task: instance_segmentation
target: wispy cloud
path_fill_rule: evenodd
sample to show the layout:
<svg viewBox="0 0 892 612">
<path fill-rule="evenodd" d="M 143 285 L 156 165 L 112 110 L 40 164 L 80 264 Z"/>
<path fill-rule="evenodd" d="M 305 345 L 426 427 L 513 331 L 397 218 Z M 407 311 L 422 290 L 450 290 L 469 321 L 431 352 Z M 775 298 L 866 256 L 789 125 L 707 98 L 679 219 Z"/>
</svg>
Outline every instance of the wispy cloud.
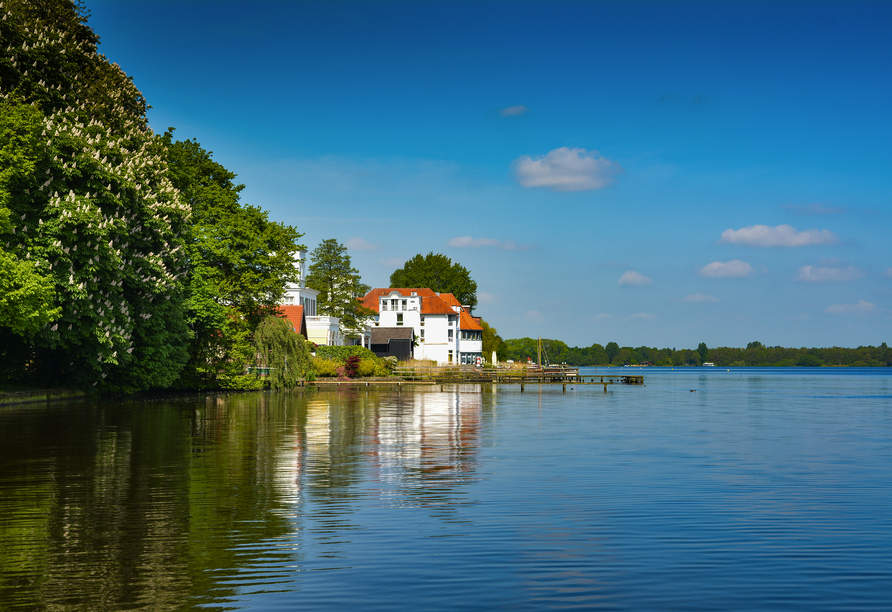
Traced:
<svg viewBox="0 0 892 612">
<path fill-rule="evenodd" d="M 701 293 L 697 293 L 695 294 L 691 294 L 683 298 L 682 302 L 696 303 L 711 302 L 719 302 L 720 300 L 715 297 Z"/>
<path fill-rule="evenodd" d="M 499 109 L 499 114 L 504 117 L 518 116 L 529 112 L 529 108 L 523 105 L 517 105 L 508 107 Z"/>
<path fill-rule="evenodd" d="M 617 281 L 619 285 L 638 286 L 644 286 L 652 283 L 652 279 L 635 271 L 626 271 Z"/>
<path fill-rule="evenodd" d="M 859 300 L 854 303 L 840 303 L 832 305 L 826 308 L 825 311 L 832 314 L 869 314 L 877 311 L 877 307 L 874 303 L 863 300 Z"/>
<path fill-rule="evenodd" d="M 513 241 L 502 241 L 490 238 L 474 238 L 470 236 L 452 238 L 446 242 L 448 246 L 456 248 L 466 248 L 495 247 L 501 250 L 514 251 L 530 250 L 535 246 L 527 244 L 518 244 Z"/>
<path fill-rule="evenodd" d="M 358 237 L 351 237 L 345 242 L 345 246 L 350 250 L 365 251 L 374 251 L 379 249 L 379 245 L 370 243 L 363 239 Z"/>
<path fill-rule="evenodd" d="M 544 317 L 539 311 L 535 310 L 530 310 L 525 313 L 522 318 L 528 322 L 534 323 L 538 323 L 544 321 Z"/>
<path fill-rule="evenodd" d="M 655 318 L 655 315 L 651 313 L 647 313 L 641 312 L 643 313 L 632 314 L 625 317 L 628 320 L 642 319 L 647 320 L 651 320 Z"/>
<path fill-rule="evenodd" d="M 812 282 L 847 282 L 859 279 L 865 276 L 864 272 L 857 268 L 850 265 L 846 267 L 819 267 L 808 265 L 799 268 L 796 279 L 801 281 Z"/>
<path fill-rule="evenodd" d="M 720 243 L 760 247 L 795 247 L 802 246 L 835 244 L 839 242 L 838 236 L 829 230 L 812 229 L 800 231 L 789 225 L 784 224 L 774 227 L 759 225 L 749 226 L 738 230 L 728 229 L 721 234 Z"/>
<path fill-rule="evenodd" d="M 795 214 L 801 216 L 813 216 L 843 214 L 847 211 L 844 207 L 830 206 L 828 202 L 818 202 L 820 203 L 798 204 L 788 204 L 783 206 L 784 209 L 792 211 Z"/>
<path fill-rule="evenodd" d="M 619 164 L 607 158 L 600 156 L 598 152 L 579 148 L 560 147 L 540 157 L 522 156 L 515 161 L 514 165 L 517 178 L 522 186 L 528 188 L 546 188 L 560 192 L 595 190 L 609 186 L 623 170 Z"/>
<path fill-rule="evenodd" d="M 744 278 L 750 276 L 754 273 L 753 267 L 747 262 L 736 259 L 726 262 L 716 261 L 706 265 L 698 270 L 699 276 L 706 278 Z"/>
<path fill-rule="evenodd" d="M 498 296 L 490 293 L 481 291 L 477 293 L 478 302 L 481 304 L 494 304 L 499 302 Z"/>
<path fill-rule="evenodd" d="M 385 266 L 390 267 L 399 268 L 405 264 L 407 260 L 400 258 L 388 258 L 379 260 L 379 263 Z"/>
</svg>

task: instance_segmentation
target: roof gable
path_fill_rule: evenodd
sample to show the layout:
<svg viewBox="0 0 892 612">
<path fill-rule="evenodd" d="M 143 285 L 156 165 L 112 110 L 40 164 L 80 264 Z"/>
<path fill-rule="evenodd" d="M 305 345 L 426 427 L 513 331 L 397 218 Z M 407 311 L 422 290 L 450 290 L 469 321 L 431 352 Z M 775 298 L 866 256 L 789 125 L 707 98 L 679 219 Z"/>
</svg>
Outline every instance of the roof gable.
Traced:
<svg viewBox="0 0 892 612">
<path fill-rule="evenodd" d="M 307 333 L 306 318 L 304 314 L 304 307 L 301 305 L 284 305 L 279 307 L 277 315 L 291 322 L 293 330 L 298 333 L 307 338 Z"/>
</svg>

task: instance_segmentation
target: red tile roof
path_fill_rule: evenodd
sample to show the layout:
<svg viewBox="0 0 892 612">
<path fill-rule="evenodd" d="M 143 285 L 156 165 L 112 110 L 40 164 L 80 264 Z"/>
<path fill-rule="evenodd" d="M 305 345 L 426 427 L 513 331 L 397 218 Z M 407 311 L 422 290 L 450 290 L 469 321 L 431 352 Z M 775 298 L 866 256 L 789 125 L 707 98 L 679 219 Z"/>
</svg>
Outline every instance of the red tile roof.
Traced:
<svg viewBox="0 0 892 612">
<path fill-rule="evenodd" d="M 307 334 L 306 319 L 304 315 L 304 307 L 299 305 L 284 305 L 279 307 L 278 315 L 286 319 L 292 323 L 293 330 L 307 338 Z"/>
<path fill-rule="evenodd" d="M 460 314 L 460 324 L 459 328 L 462 330 L 471 330 L 482 331 L 483 329 L 479 323 L 478 318 L 473 317 L 463 310 Z"/>
<path fill-rule="evenodd" d="M 362 299 L 362 305 L 379 313 L 379 299 L 395 293 L 405 297 L 413 297 L 412 292 L 422 298 L 421 314 L 457 314 L 453 306 L 461 307 L 460 303 L 451 292 L 438 294 L 429 288 L 376 288 L 368 292 Z M 481 329 L 483 328 L 470 326 L 466 329 Z"/>
<path fill-rule="evenodd" d="M 388 296 L 395 292 L 406 297 L 411 297 L 413 292 L 422 297 L 436 296 L 437 294 L 428 288 L 375 288 L 368 292 L 362 299 L 362 305 L 375 311 L 378 312 L 379 302 L 379 298 L 383 296 Z"/>
<path fill-rule="evenodd" d="M 447 305 L 461 307 L 462 305 L 452 293 L 444 293 L 439 294 L 440 297 Z"/>
<path fill-rule="evenodd" d="M 453 315 L 458 314 L 437 295 L 422 298 L 422 305 L 421 314 L 449 314 Z"/>
</svg>

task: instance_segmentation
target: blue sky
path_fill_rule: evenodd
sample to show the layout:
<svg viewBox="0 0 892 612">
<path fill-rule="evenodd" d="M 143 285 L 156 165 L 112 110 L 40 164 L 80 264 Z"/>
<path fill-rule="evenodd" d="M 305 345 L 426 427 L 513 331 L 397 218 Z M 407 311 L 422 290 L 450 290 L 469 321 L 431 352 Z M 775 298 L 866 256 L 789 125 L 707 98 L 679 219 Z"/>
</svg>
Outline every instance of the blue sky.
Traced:
<svg viewBox="0 0 892 612">
<path fill-rule="evenodd" d="M 478 284 L 479 313 L 506 338 L 548 336 L 579 347 L 608 342 L 665 347 L 744 346 L 751 341 L 784 346 L 853 346 L 892 342 L 892 36 L 892 2 L 744 2 L 224 2 L 87 0 L 91 25 L 101 38 L 100 50 L 129 74 L 153 107 L 148 117 L 156 132 L 174 126 L 178 138 L 195 138 L 246 185 L 243 200 L 268 210 L 272 219 L 296 226 L 311 249 L 328 237 L 345 243 L 366 284 L 388 287 L 391 272 L 417 253 L 440 252 L 468 267 Z"/>
</svg>

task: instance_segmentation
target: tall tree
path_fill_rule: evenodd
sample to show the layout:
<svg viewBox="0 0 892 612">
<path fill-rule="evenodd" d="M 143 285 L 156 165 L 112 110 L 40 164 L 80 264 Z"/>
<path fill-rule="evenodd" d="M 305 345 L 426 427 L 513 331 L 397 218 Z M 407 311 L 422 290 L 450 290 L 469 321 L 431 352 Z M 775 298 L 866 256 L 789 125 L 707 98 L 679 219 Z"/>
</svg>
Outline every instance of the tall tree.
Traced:
<svg viewBox="0 0 892 612">
<path fill-rule="evenodd" d="M 192 222 L 185 234 L 189 272 L 186 283 L 185 316 L 192 333 L 188 363 L 178 384 L 187 387 L 217 386 L 241 373 L 254 351 L 249 338 L 262 320 L 276 313 L 287 281 L 296 282 L 298 273 L 294 265 L 294 254 L 305 247 L 297 242 L 303 236 L 292 227 L 269 220 L 266 212 L 256 207 L 242 205 L 239 196 L 245 185 L 233 183 L 236 175 L 218 163 L 194 140 L 173 142 L 171 130 L 164 135 L 170 179 L 179 192 L 181 201 L 193 211 Z"/>
<path fill-rule="evenodd" d="M 17 134 L 37 134 L 40 138 L 21 137 L 10 143 L 3 156 L 14 161 L 14 172 L 6 176 L 2 188 L 12 227 L 1 228 L 0 243 L 17 262 L 28 261 L 40 277 L 50 280 L 59 312 L 36 331 L 17 337 L 8 326 L 0 328 L 0 360 L 32 383 L 73 385 L 90 388 L 129 391 L 170 385 L 185 361 L 188 333 L 182 314 L 184 259 L 182 234 L 190 213 L 167 178 L 161 143 L 147 126 L 145 99 L 122 70 L 96 51 L 98 38 L 87 25 L 83 5 L 67 0 L 5 0 L 0 7 L 0 88 L 4 121 L 22 119 Z M 21 113 L 23 106 L 32 106 L 40 115 Z"/>
<path fill-rule="evenodd" d="M 425 256 L 419 254 L 407 261 L 403 267 L 393 272 L 390 278 L 390 286 L 397 288 L 429 288 L 438 293 L 446 292 L 454 294 L 461 304 L 467 305 L 472 312 L 477 304 L 477 283 L 471 278 L 470 273 L 466 268 L 458 263 L 454 263 L 446 255 L 431 253 Z"/>
<path fill-rule="evenodd" d="M 320 292 L 317 302 L 317 311 L 319 315 L 338 317 L 345 337 L 358 337 L 362 332 L 366 318 L 375 312 L 362 306 L 360 299 L 369 291 L 370 287 L 362 283 L 359 271 L 352 267 L 351 260 L 346 248 L 335 239 L 322 240 L 318 247 L 311 252 L 306 285 Z"/>
</svg>

